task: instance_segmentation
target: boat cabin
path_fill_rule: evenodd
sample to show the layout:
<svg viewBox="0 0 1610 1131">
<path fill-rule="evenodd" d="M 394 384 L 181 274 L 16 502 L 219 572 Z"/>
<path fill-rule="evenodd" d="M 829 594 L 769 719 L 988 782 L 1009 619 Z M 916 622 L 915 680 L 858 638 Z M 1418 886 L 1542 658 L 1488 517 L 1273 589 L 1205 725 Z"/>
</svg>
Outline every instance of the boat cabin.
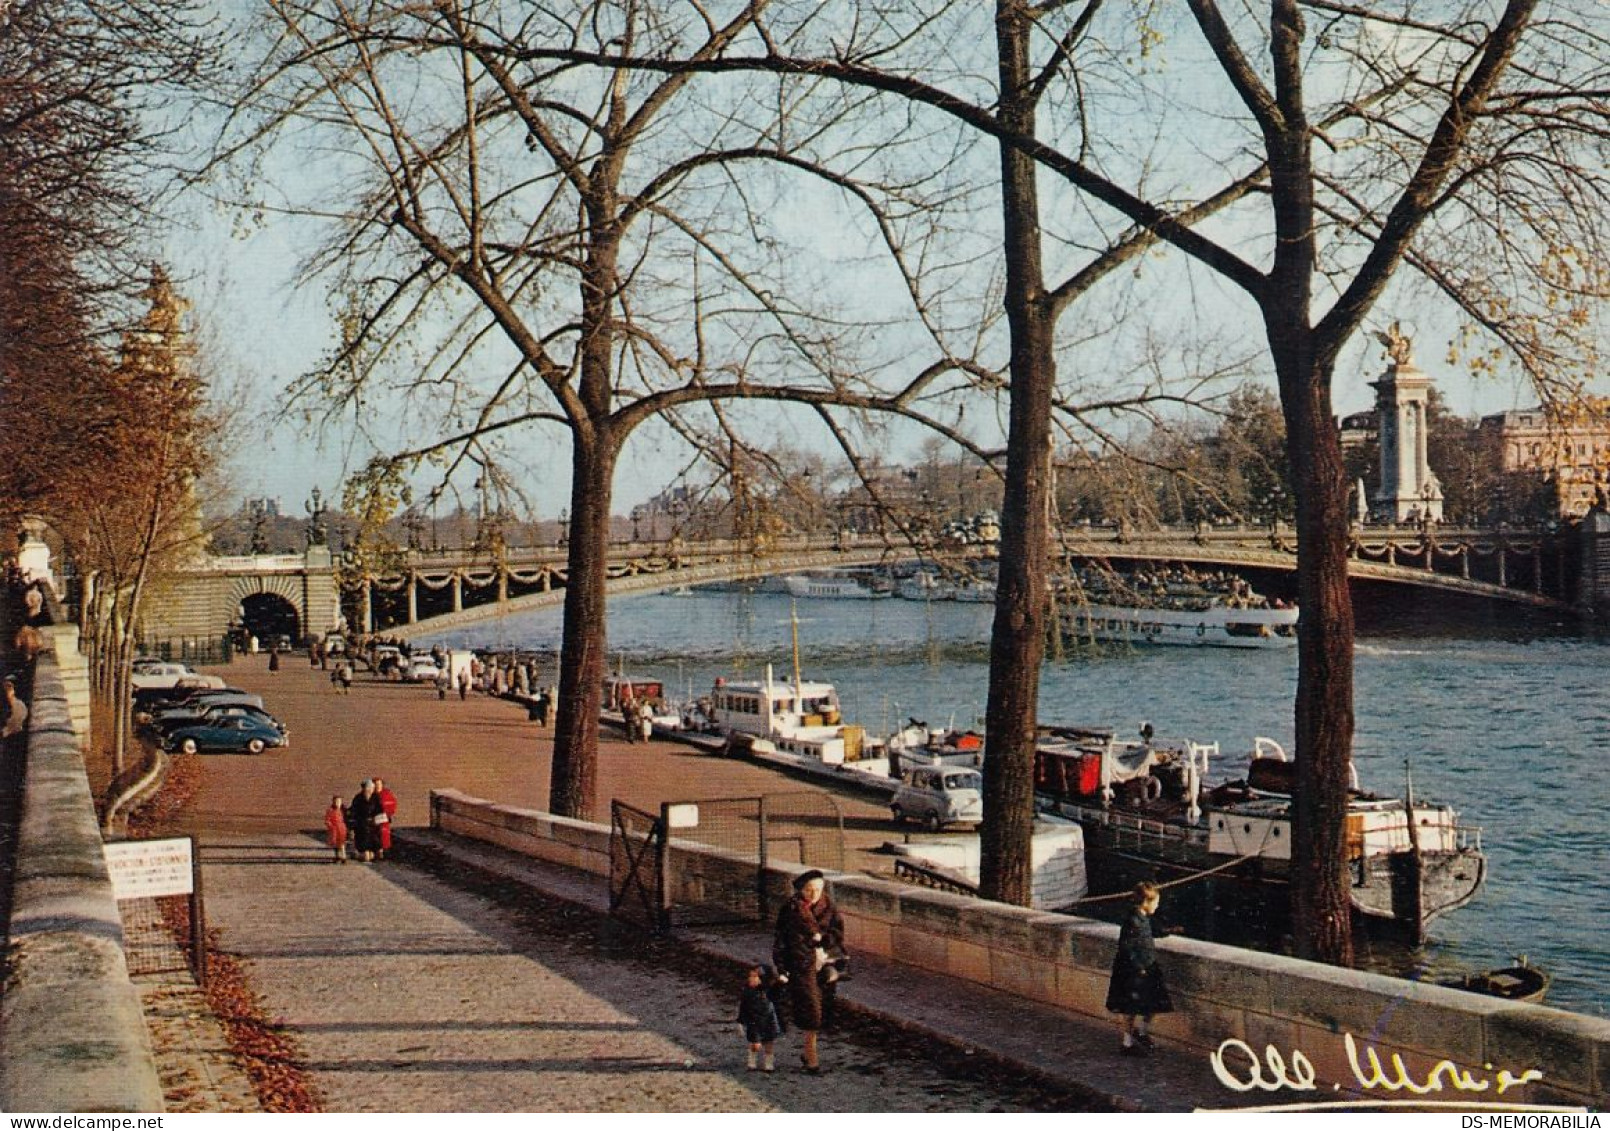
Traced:
<svg viewBox="0 0 1610 1131">
<path fill-rule="evenodd" d="M 797 683 L 776 681 L 768 665 L 765 679 L 758 681 L 733 681 L 717 678 L 711 697 L 711 718 L 720 731 L 750 735 L 771 742 L 777 750 L 834 764 L 860 759 L 863 731 L 844 724 L 836 691 L 832 684 L 802 680 Z"/>
</svg>

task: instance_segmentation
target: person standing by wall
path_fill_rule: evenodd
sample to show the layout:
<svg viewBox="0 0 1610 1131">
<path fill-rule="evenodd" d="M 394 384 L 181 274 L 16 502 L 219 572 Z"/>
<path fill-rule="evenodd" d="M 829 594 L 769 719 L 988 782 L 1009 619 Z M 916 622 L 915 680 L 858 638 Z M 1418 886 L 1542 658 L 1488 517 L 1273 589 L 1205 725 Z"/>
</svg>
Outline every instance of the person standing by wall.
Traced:
<svg viewBox="0 0 1610 1131">
<path fill-rule="evenodd" d="M 1134 907 L 1121 929 L 1106 1002 L 1107 1011 L 1121 1015 L 1122 1055 L 1146 1056 L 1154 1045 L 1148 1029 L 1154 1015 L 1174 1011 L 1162 970 L 1158 964 L 1152 929 L 1152 918 L 1160 904 L 1160 890 L 1156 885 L 1142 882 L 1133 889 Z"/>
<path fill-rule="evenodd" d="M 0 747 L 8 759 L 19 756 L 24 742 L 29 713 L 27 705 L 18 696 L 15 679 L 8 675 L 0 686 L 0 707 L 5 714 L 0 726 Z"/>
</svg>

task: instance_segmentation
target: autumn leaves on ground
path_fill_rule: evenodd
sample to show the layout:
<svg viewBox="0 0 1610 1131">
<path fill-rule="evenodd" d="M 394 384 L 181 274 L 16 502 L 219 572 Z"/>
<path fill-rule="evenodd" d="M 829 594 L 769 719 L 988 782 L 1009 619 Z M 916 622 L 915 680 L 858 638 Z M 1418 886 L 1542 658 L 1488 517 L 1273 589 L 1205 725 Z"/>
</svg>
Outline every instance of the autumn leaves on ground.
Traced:
<svg viewBox="0 0 1610 1131">
<path fill-rule="evenodd" d="M 244 1069 L 264 1110 L 276 1113 L 307 1113 L 323 1111 L 317 1091 L 310 1085 L 295 1038 L 269 1018 L 261 997 L 254 991 L 240 962 L 221 945 L 217 930 L 208 931 L 206 1001 L 224 1028 L 230 1048 Z M 132 816 L 128 833 L 135 837 L 158 837 L 168 830 L 196 793 L 203 773 L 197 756 L 176 755 L 170 762 L 167 779 L 156 797 Z M 163 916 L 175 939 L 183 943 L 191 938 L 188 906 L 182 899 L 163 900 Z M 103 753 L 99 776 L 104 780 L 109 774 L 109 765 Z M 195 967 L 188 946 L 186 956 Z"/>
</svg>

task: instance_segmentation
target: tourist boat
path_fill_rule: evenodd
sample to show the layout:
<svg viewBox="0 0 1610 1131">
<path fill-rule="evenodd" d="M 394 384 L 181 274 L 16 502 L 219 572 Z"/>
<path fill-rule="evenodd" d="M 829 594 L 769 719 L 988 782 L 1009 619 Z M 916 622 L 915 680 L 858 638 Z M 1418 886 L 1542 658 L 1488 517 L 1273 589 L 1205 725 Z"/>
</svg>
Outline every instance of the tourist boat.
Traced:
<svg viewBox="0 0 1610 1131">
<path fill-rule="evenodd" d="M 986 578 L 967 577 L 948 579 L 931 571 L 924 570 L 895 584 L 895 594 L 903 599 L 923 601 L 946 601 L 964 603 L 993 603 L 996 598 L 996 583 Z"/>
<path fill-rule="evenodd" d="M 1084 829 L 1092 892 L 1124 892 L 1140 881 L 1191 881 L 1171 890 L 1169 902 L 1208 936 L 1278 943 L 1289 931 L 1289 894 L 1295 767 L 1276 741 L 1258 737 L 1244 779 L 1209 786 L 1210 762 L 1219 755 L 1219 745 L 1155 741 L 1146 726 L 1139 741 L 1120 741 L 1109 731 L 1043 727 L 1035 754 L 1036 808 L 1076 820 Z M 1348 796 L 1345 832 L 1354 927 L 1419 942 L 1429 922 L 1469 902 L 1483 885 L 1486 869 L 1479 829 L 1463 826 L 1453 808 L 1414 800 L 1411 785 L 1402 799 L 1361 792 L 1355 780 Z"/>
<path fill-rule="evenodd" d="M 1439 981 L 1439 985 L 1523 1003 L 1541 1003 L 1551 984 L 1551 975 L 1539 968 L 1531 965 L 1525 955 L 1517 957 L 1515 965 Z"/>
<path fill-rule="evenodd" d="M 1240 648 L 1288 648 L 1295 645 L 1299 610 L 1293 607 L 1234 607 L 1217 598 L 1197 609 L 1157 608 L 1095 604 L 1078 607 L 1071 613 L 1072 629 L 1079 637 L 1123 643 Z"/>
<path fill-rule="evenodd" d="M 1114 586 L 1109 578 L 1100 575 L 1062 587 L 1063 599 L 1072 603 L 1071 628 L 1075 634 L 1089 639 L 1130 644 L 1225 647 L 1251 649 L 1288 648 L 1296 644 L 1299 609 L 1269 602 L 1255 593 L 1246 582 L 1232 578 L 1213 587 L 1188 575 L 1157 584 L 1154 592 L 1136 592 L 1127 587 Z"/>
<path fill-rule="evenodd" d="M 790 596 L 799 598 L 868 600 L 887 598 L 891 593 L 874 589 L 860 578 L 844 575 L 789 575 L 780 579 Z"/>
</svg>

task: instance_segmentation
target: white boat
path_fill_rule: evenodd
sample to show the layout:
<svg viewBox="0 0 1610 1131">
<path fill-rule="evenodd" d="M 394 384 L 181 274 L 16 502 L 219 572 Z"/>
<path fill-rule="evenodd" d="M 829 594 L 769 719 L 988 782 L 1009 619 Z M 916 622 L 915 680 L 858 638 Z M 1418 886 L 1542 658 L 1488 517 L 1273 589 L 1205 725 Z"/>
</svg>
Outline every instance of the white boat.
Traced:
<svg viewBox="0 0 1610 1131">
<path fill-rule="evenodd" d="M 845 723 L 836 690 L 831 683 L 804 680 L 800 672 L 797 616 L 792 616 L 793 681 L 777 681 L 768 663 L 763 681 L 716 679 L 705 715 L 708 726 L 726 737 L 729 751 L 810 771 L 851 772 L 859 779 L 892 791 L 896 783 L 891 779 L 889 761 L 882 748 L 868 745 L 863 726 Z"/>
<path fill-rule="evenodd" d="M 812 575 L 789 575 L 781 579 L 788 593 L 798 598 L 852 599 L 857 600 L 880 599 L 888 597 L 889 593 L 873 589 L 858 578 L 841 575 L 816 576 Z"/>
<path fill-rule="evenodd" d="M 777 681 L 769 664 L 764 679 L 756 681 L 717 679 L 710 698 L 709 719 L 719 733 L 742 738 L 747 751 L 757 756 L 780 755 L 792 763 L 807 762 L 829 767 L 846 767 L 888 778 L 888 760 L 883 756 L 867 757 L 872 751 L 866 745 L 864 727 L 845 723 L 833 684 L 796 678 L 792 681 Z"/>
<path fill-rule="evenodd" d="M 921 570 L 910 577 L 900 580 L 896 586 L 896 595 L 905 600 L 930 601 L 950 600 L 954 598 L 954 586 L 937 573 L 927 570 Z"/>
<path fill-rule="evenodd" d="M 1133 644 L 1222 647 L 1250 649 L 1288 648 L 1296 645 L 1299 610 L 1294 607 L 1237 607 L 1215 597 L 1198 608 L 1152 608 L 1122 605 L 1094 604 L 1077 607 L 1070 613 L 1074 634 L 1090 639 Z"/>
</svg>

